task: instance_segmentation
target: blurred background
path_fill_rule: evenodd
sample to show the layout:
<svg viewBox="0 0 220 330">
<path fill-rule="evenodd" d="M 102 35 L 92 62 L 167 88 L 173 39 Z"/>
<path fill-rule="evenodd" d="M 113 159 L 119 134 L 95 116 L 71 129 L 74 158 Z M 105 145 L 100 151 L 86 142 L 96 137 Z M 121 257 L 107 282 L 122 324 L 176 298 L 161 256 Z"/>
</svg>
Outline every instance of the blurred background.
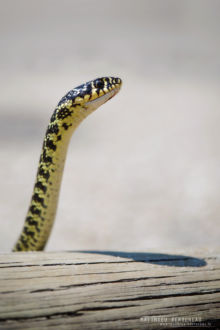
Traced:
<svg viewBox="0 0 220 330">
<path fill-rule="evenodd" d="M 167 0 L 113 0 L 109 1 L 93 0 L 46 0 L 42 1 L 26 0 L 14 1 L 0 0 L 0 90 L 0 181 L 0 251 L 10 251 L 21 230 L 31 196 L 44 134 L 51 114 L 60 98 L 69 90 L 86 81 L 105 75 L 118 76 L 124 80 L 123 88 L 119 94 L 82 123 L 70 142 L 63 180 L 57 216 L 47 250 L 72 250 L 89 249 L 145 251 L 150 248 L 157 248 L 161 253 L 165 247 L 204 246 L 215 246 L 219 244 L 220 228 L 220 133 L 219 128 L 220 114 L 219 103 L 220 81 L 220 1 L 188 0 L 183 1 Z"/>
</svg>

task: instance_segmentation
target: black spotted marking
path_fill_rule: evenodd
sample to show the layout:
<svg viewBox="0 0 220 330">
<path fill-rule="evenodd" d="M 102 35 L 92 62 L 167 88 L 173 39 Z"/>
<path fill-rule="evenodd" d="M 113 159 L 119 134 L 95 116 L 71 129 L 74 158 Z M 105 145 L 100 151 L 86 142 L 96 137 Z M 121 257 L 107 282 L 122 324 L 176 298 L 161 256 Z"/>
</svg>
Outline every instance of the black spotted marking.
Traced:
<svg viewBox="0 0 220 330">
<path fill-rule="evenodd" d="M 87 84 L 86 90 L 86 94 L 89 94 L 91 97 L 92 93 L 92 85 L 91 84 Z"/>
<path fill-rule="evenodd" d="M 64 123 L 63 122 L 62 127 L 66 130 L 68 130 L 69 126 L 68 124 Z"/>
<path fill-rule="evenodd" d="M 34 215 L 35 214 L 40 216 L 41 214 L 41 210 L 36 207 L 35 205 L 31 205 L 29 209 L 30 212 Z"/>
<path fill-rule="evenodd" d="M 62 120 L 66 118 L 71 116 L 73 114 L 73 110 L 71 110 L 67 108 L 64 108 L 60 109 L 57 113 L 57 119 L 61 119 Z"/>
<path fill-rule="evenodd" d="M 59 129 L 58 124 L 50 124 L 47 129 L 46 134 L 46 135 L 51 134 L 58 134 L 59 133 Z"/>
<path fill-rule="evenodd" d="M 62 138 L 62 136 L 60 135 L 57 136 L 57 141 L 60 141 Z"/>
<path fill-rule="evenodd" d="M 38 189 L 42 190 L 45 194 L 47 190 L 47 187 L 43 185 L 41 181 L 38 181 L 37 183 L 36 181 L 35 188 L 40 188 Z"/>
<path fill-rule="evenodd" d="M 45 144 L 47 148 L 48 147 L 50 149 L 55 151 L 57 147 L 56 146 L 53 142 L 52 140 L 48 139 L 47 139 Z"/>
<path fill-rule="evenodd" d="M 43 206 L 41 207 L 47 208 L 47 207 L 44 203 L 44 199 L 41 197 L 36 193 L 34 193 L 32 197 L 32 201 L 33 200 L 36 202 L 41 204 Z"/>
<path fill-rule="evenodd" d="M 18 251 L 22 251 L 22 247 L 21 247 L 20 243 L 17 243 L 15 249 Z"/>
<path fill-rule="evenodd" d="M 49 171 L 44 171 L 44 169 L 40 166 L 39 170 L 38 171 L 38 175 L 39 175 L 45 178 L 46 180 L 47 182 L 48 180 L 50 176 L 50 175 Z"/>
<path fill-rule="evenodd" d="M 51 117 L 50 122 L 54 122 L 56 120 L 56 116 L 58 109 L 59 108 L 56 108 L 53 113 Z"/>
<path fill-rule="evenodd" d="M 30 226 L 34 226 L 39 233 L 40 231 L 40 230 L 38 226 L 38 222 L 31 217 L 29 215 L 26 219 L 26 221 Z"/>
<path fill-rule="evenodd" d="M 100 96 L 100 89 L 97 88 L 96 91 L 97 95 Z"/>
<path fill-rule="evenodd" d="M 48 163 L 52 163 L 52 157 L 47 155 L 46 150 L 44 150 L 42 154 L 42 156 L 43 162 Z"/>
<path fill-rule="evenodd" d="M 24 233 L 28 236 L 32 237 L 33 240 L 35 240 L 34 235 L 35 237 L 35 232 L 34 232 L 30 230 L 26 227 L 24 227 Z"/>
<path fill-rule="evenodd" d="M 23 234 L 22 233 L 20 240 L 23 244 L 25 248 L 28 248 L 28 244 L 26 239 L 25 238 Z"/>
</svg>

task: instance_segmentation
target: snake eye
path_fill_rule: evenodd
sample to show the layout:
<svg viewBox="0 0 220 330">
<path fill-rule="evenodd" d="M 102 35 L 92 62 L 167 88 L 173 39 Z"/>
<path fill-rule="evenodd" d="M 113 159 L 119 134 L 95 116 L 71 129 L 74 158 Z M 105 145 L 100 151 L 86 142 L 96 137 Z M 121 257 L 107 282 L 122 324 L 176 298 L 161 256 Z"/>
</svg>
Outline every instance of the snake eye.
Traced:
<svg viewBox="0 0 220 330">
<path fill-rule="evenodd" d="M 99 89 L 103 89 L 104 87 L 104 82 L 101 80 L 97 80 L 95 83 L 95 87 Z"/>
</svg>

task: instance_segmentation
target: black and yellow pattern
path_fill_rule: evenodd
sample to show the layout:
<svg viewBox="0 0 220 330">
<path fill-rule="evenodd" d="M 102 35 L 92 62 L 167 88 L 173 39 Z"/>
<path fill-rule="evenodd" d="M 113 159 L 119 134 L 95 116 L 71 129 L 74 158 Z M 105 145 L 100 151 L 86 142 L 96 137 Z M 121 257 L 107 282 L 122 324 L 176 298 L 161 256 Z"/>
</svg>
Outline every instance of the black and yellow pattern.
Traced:
<svg viewBox="0 0 220 330">
<path fill-rule="evenodd" d="M 122 81 L 118 78 L 108 77 L 104 77 L 93 80 L 77 87 L 66 94 L 58 104 L 54 111 L 47 129 L 40 158 L 36 180 L 30 205 L 22 232 L 15 246 L 13 251 L 28 251 L 43 250 L 49 236 L 55 217 L 60 186 L 68 144 L 73 132 L 82 121 L 86 117 L 118 92 L 121 86 Z"/>
</svg>

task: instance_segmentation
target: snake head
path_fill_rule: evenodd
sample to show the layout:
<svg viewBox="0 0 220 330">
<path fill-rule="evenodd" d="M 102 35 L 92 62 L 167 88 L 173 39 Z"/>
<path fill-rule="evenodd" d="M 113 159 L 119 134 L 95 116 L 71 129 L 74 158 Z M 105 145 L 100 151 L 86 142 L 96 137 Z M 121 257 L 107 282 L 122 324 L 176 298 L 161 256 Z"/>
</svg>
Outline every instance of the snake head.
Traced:
<svg viewBox="0 0 220 330">
<path fill-rule="evenodd" d="M 119 78 L 109 77 L 102 77 L 88 82 L 81 85 L 68 92 L 61 100 L 58 105 L 58 107 L 64 104 L 68 104 L 72 107 L 80 107 L 87 110 L 93 111 L 113 97 L 119 91 L 123 81 Z"/>
</svg>

